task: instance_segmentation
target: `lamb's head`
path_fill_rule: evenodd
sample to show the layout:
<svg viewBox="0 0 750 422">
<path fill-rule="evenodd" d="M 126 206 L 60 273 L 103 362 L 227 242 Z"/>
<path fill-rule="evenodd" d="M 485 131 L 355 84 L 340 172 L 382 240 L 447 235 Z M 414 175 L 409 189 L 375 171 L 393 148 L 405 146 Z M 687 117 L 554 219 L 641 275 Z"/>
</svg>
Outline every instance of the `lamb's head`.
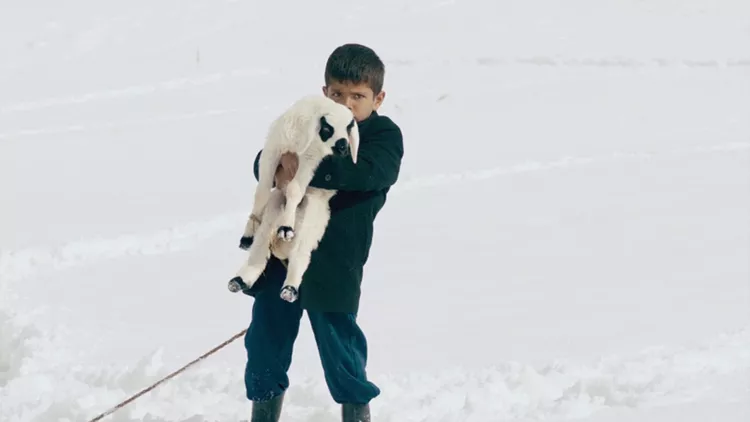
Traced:
<svg viewBox="0 0 750 422">
<path fill-rule="evenodd" d="M 327 106 L 321 109 L 321 114 L 317 121 L 316 129 L 320 141 L 335 155 L 348 156 L 356 163 L 359 143 L 359 133 L 357 124 L 351 111 L 346 107 L 331 100 Z"/>
</svg>

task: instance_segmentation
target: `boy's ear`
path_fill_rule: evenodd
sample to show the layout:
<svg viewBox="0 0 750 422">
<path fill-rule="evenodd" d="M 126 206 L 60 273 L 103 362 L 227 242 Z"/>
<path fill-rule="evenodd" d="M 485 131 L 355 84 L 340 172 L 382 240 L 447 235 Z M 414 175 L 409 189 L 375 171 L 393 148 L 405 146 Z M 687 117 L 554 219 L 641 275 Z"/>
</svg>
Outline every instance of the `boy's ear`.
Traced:
<svg viewBox="0 0 750 422">
<path fill-rule="evenodd" d="M 322 91 L 324 95 L 324 96 L 328 97 L 328 95 L 327 90 L 328 92 L 327 86 L 322 86 Z"/>
<path fill-rule="evenodd" d="M 382 104 L 384 100 L 386 93 L 386 92 L 381 90 L 381 92 L 374 97 L 374 110 L 377 110 Z"/>
</svg>

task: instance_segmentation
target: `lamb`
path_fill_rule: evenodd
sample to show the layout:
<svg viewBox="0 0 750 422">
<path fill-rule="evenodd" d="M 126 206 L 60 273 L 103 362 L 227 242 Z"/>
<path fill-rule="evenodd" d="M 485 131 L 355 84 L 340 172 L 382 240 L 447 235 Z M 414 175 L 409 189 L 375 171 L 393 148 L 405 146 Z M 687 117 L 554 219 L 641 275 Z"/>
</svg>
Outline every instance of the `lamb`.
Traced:
<svg viewBox="0 0 750 422">
<path fill-rule="evenodd" d="M 299 100 L 271 124 L 265 145 L 259 161 L 259 183 L 256 187 L 253 208 L 244 231 L 240 247 L 249 250 L 249 257 L 229 283 L 228 288 L 233 292 L 252 287 L 265 268 L 271 253 L 281 260 L 288 260 L 287 275 L 280 294 L 281 298 L 289 302 L 297 300 L 302 277 L 309 264 L 311 254 L 317 247 L 325 232 L 330 215 L 329 201 L 337 192 L 308 186 L 321 160 L 329 155 L 349 156 L 356 165 L 359 140 L 358 128 L 351 110 L 324 96 L 308 96 Z M 295 153 L 298 159 L 297 171 L 291 181 L 285 186 L 273 186 L 275 172 L 281 157 L 286 152 Z"/>
</svg>

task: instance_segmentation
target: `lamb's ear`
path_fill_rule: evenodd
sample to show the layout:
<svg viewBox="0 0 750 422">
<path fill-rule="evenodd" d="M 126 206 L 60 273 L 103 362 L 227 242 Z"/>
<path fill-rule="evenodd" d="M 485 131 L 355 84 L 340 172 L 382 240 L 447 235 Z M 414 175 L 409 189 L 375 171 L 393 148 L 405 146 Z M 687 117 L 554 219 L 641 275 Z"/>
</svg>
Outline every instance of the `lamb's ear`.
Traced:
<svg viewBox="0 0 750 422">
<path fill-rule="evenodd" d="M 352 161 L 356 164 L 359 144 L 359 131 L 355 119 L 352 120 L 347 127 L 349 143 Z"/>
<path fill-rule="evenodd" d="M 315 118 L 310 118 L 307 127 L 307 138 L 304 145 L 304 150 L 306 150 L 311 146 L 313 141 L 317 140 L 320 130 L 321 126 L 321 122 L 324 121 L 324 117 L 313 117 Z"/>
</svg>

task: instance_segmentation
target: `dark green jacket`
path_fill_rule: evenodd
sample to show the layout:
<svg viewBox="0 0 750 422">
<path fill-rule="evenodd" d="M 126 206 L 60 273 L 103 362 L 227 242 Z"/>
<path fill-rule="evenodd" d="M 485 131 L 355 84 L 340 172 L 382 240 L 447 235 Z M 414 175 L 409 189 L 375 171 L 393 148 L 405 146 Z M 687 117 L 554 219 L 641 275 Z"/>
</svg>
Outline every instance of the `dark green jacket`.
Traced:
<svg viewBox="0 0 750 422">
<path fill-rule="evenodd" d="M 329 156 L 321 162 L 309 186 L 339 191 L 330 201 L 331 215 L 326 231 L 317 249 L 312 252 L 310 265 L 304 275 L 300 290 L 300 301 L 302 308 L 315 311 L 357 313 L 359 305 L 364 266 L 367 261 L 373 237 L 373 226 L 376 216 L 384 205 L 388 191 L 397 180 L 403 155 L 403 143 L 401 130 L 391 119 L 373 112 L 371 116 L 358 123 L 360 138 L 357 165 L 349 157 Z M 285 279 L 284 269 L 273 256 L 263 276 L 257 281 L 249 295 L 269 284 L 267 278 Z M 256 158 L 254 169 L 256 180 L 258 177 L 258 164 L 261 151 Z"/>
</svg>

